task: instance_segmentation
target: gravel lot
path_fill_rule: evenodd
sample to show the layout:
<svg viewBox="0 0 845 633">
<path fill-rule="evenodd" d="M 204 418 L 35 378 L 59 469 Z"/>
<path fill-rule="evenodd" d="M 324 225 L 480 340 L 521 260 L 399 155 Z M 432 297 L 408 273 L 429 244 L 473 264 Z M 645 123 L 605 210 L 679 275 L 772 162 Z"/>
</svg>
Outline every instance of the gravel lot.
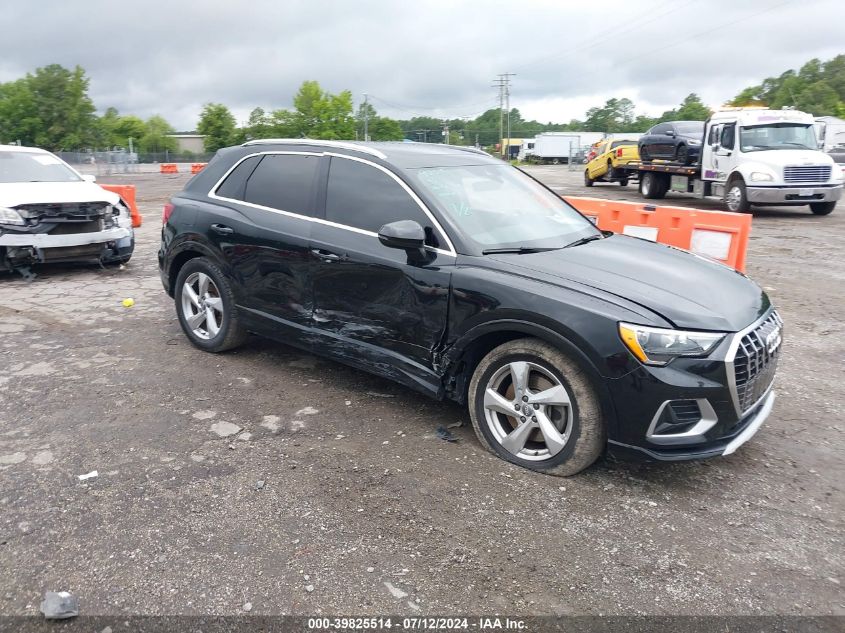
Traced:
<svg viewBox="0 0 845 633">
<path fill-rule="evenodd" d="M 482 451 L 468 426 L 452 429 L 460 441 L 447 444 L 435 436 L 437 426 L 468 422 L 468 414 L 457 405 L 433 402 L 388 382 L 259 338 L 236 352 L 212 357 L 188 345 L 158 278 L 156 260 L 161 206 L 188 178 L 145 173 L 100 179 L 135 184 L 145 222 L 134 259 L 124 268 L 44 267 L 32 284 L 9 274 L 0 281 L 0 615 L 35 615 L 44 590 L 73 591 L 85 615 L 178 614 L 396 614 L 503 613 L 514 614 L 844 614 L 843 423 L 845 343 L 837 338 L 845 305 L 845 203 L 828 217 L 813 217 L 806 208 L 755 212 L 747 272 L 768 290 L 786 322 L 786 347 L 777 380 L 779 396 L 771 418 L 754 439 L 730 458 L 694 463 L 648 465 L 603 461 L 576 478 L 560 479 L 520 470 Z M 581 173 L 562 167 L 532 167 L 530 171 L 562 193 L 640 200 L 633 186 L 581 186 Z M 675 198 L 670 203 L 719 209 L 719 204 Z M 125 297 L 135 298 L 134 308 L 121 307 Z M 96 469 L 99 476 L 81 482 L 79 478 Z"/>
</svg>

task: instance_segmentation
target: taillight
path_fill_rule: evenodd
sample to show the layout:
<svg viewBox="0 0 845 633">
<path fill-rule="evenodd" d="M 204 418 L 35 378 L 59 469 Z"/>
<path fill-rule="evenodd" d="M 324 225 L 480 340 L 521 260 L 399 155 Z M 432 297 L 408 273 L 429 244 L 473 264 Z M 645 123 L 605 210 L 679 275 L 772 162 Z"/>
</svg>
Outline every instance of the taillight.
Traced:
<svg viewBox="0 0 845 633">
<path fill-rule="evenodd" d="M 621 158 L 623 155 L 623 150 L 622 148 L 618 148 L 617 151 L 616 156 L 617 154 L 617 158 Z"/>
<path fill-rule="evenodd" d="M 166 225 L 174 209 L 174 205 L 171 203 L 165 203 L 163 210 L 162 223 Z"/>
</svg>

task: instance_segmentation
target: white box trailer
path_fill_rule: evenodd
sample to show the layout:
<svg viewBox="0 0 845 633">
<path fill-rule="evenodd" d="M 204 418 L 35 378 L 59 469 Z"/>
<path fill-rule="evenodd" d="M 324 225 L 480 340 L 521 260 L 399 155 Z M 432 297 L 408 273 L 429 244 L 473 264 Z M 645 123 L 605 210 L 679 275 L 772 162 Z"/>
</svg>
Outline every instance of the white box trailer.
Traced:
<svg viewBox="0 0 845 633">
<path fill-rule="evenodd" d="M 568 163 L 570 156 L 576 154 L 580 143 L 580 139 L 579 134 L 554 132 L 545 132 L 537 135 L 534 140 L 533 159 L 538 162 L 556 164 Z"/>
</svg>

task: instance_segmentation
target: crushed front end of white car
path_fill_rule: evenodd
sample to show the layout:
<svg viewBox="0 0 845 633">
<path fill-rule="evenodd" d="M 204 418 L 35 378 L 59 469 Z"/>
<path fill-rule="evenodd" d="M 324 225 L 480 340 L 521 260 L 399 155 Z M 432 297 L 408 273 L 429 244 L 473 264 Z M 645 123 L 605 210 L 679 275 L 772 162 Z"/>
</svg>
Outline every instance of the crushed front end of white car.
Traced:
<svg viewBox="0 0 845 633">
<path fill-rule="evenodd" d="M 31 278 L 30 267 L 36 264 L 52 262 L 88 261 L 104 263 L 127 262 L 134 251 L 134 236 L 130 211 L 117 194 L 105 190 L 84 178 L 57 157 L 45 151 L 32 148 L 18 148 L 0 147 L 0 270 L 19 271 L 24 277 Z"/>
</svg>

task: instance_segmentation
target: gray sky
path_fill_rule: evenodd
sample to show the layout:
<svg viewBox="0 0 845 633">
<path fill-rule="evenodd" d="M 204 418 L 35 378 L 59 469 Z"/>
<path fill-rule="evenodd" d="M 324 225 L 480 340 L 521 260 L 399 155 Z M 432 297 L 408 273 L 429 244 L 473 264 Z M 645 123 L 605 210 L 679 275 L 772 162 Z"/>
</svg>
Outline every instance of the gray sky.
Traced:
<svg viewBox="0 0 845 633">
<path fill-rule="evenodd" d="M 510 101 L 527 118 L 563 123 L 612 96 L 632 98 L 639 112 L 656 114 L 676 105 L 688 93 L 697 92 L 709 106 L 717 106 L 745 87 L 816 57 L 826 60 L 845 51 L 845 0 L 604 0 L 586 3 L 567 0 L 292 0 L 206 1 L 160 0 L 6 0 L 0 18 L 0 81 L 11 80 L 48 63 L 84 66 L 91 80 L 90 93 L 100 112 L 113 105 L 123 114 L 161 114 L 180 130 L 193 129 L 204 102 L 225 102 L 242 122 L 253 107 L 287 108 L 302 80 L 315 79 L 332 92 L 350 88 L 357 104 L 367 91 L 380 113 L 404 119 L 416 114 L 449 117 L 472 116 L 497 105 L 497 92 L 491 85 L 497 73 L 515 72 Z"/>
</svg>

